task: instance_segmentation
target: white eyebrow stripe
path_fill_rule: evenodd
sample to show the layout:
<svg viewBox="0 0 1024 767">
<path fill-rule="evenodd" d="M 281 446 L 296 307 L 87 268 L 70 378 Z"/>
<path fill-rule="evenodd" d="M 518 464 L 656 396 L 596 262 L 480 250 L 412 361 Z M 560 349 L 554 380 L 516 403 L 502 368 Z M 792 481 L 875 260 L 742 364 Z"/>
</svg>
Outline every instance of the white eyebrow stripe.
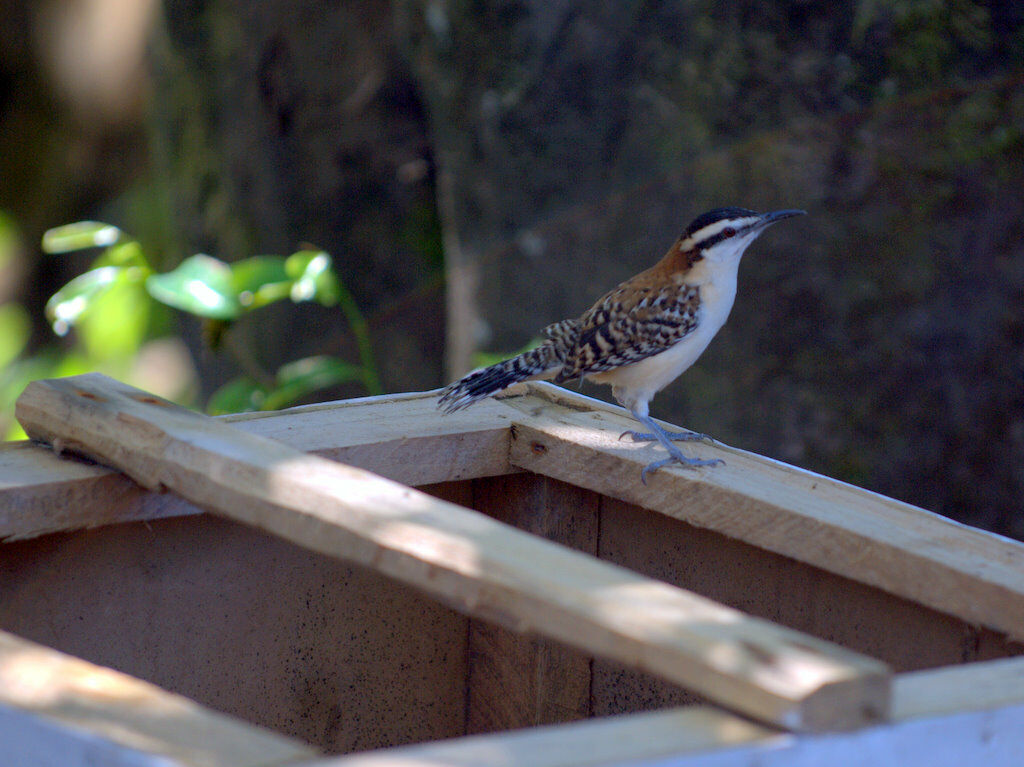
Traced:
<svg viewBox="0 0 1024 767">
<path fill-rule="evenodd" d="M 726 228 L 731 226 L 738 230 L 740 230 L 757 222 L 761 219 L 758 215 L 737 219 L 724 219 L 708 225 L 693 233 L 689 238 L 696 242 L 701 242 L 720 233 Z"/>
</svg>

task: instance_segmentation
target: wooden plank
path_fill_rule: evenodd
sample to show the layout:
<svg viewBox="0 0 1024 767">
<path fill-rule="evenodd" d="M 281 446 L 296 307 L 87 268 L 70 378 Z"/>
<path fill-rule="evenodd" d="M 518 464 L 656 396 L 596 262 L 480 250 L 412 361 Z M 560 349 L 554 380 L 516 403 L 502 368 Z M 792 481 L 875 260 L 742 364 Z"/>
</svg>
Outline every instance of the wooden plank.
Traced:
<svg viewBox="0 0 1024 767">
<path fill-rule="evenodd" d="M 485 736 L 475 736 L 405 748 L 304 762 L 296 767 L 513 767 L 609 767 L 619 764 L 639 765 L 655 762 L 659 765 L 684 764 L 687 755 L 738 744 L 784 742 L 785 736 L 746 720 L 710 707 L 688 707 L 522 730 Z"/>
<path fill-rule="evenodd" d="M 588 717 L 591 709 L 591 657 L 550 640 L 526 636 L 486 621 L 471 620 L 469 638 L 470 662 L 468 686 L 467 735 L 571 721 Z M 473 484 L 473 508 L 506 524 L 574 549 L 592 554 L 597 552 L 598 496 L 592 492 L 529 473 L 476 480 Z"/>
<path fill-rule="evenodd" d="M 785 625 L 882 660 L 895 671 L 904 672 L 1024 653 L 1024 644 L 1011 642 L 1002 634 L 856 581 L 664 514 L 604 496 L 601 505 L 601 558 L 628 568 L 640 574 L 693 591 L 744 612 Z M 595 682 L 595 688 L 612 687 L 614 693 L 635 705 L 644 696 L 631 693 L 620 672 L 609 686 Z M 603 709 L 609 714 L 623 711 L 614 709 Z"/>
<path fill-rule="evenodd" d="M 658 455 L 659 448 L 619 440 L 620 433 L 637 425 L 623 410 L 546 384 L 527 384 L 533 396 L 508 397 L 500 402 L 520 414 L 512 431 L 511 462 L 517 466 L 648 508 L 870 585 L 955 616 L 1024 639 L 1024 545 L 832 479 L 725 446 L 690 443 L 687 448 L 696 456 L 722 458 L 726 465 L 696 470 L 675 468 L 656 471 L 646 486 L 640 483 L 639 470 Z"/>
<path fill-rule="evenodd" d="M 304 451 L 359 466 L 406 484 L 415 485 L 517 472 L 508 464 L 509 412 L 494 402 L 483 403 L 471 412 L 438 418 L 435 393 L 408 395 L 392 395 L 296 408 L 278 412 L 235 415 L 219 419 L 233 424 L 238 429 L 270 438 Z M 55 532 L 136 520 L 146 520 L 199 513 L 200 509 L 176 496 L 150 494 L 118 473 L 100 466 L 59 460 L 51 451 L 28 442 L 0 444 L 0 540 L 17 540 Z"/>
<path fill-rule="evenodd" d="M 895 688 L 893 702 L 894 718 L 901 720 L 951 715 L 968 711 L 984 711 L 1024 705 L 1024 658 L 1018 657 L 902 674 Z M 1024 728 L 1019 731 L 1021 747 L 1020 753 L 1024 755 Z"/>
<path fill-rule="evenodd" d="M 927 764 L 931 767 L 961 767 L 965 764 L 984 764 L 988 767 L 1018 767 L 1024 748 L 1024 659 L 1012 659 L 895 676 L 893 722 L 855 732 L 796 736 L 769 730 L 705 705 L 600 719 L 488 736 L 479 736 L 339 758 L 320 758 L 295 767 L 506 767 L 513 764 L 534 767 L 732 767 L 792 767 L 796 765 L 828 765 L 838 767 L 867 767 L 877 765 Z"/>
<path fill-rule="evenodd" d="M 442 417 L 437 408 L 437 392 L 377 396 L 298 408 L 272 413 L 227 416 L 224 420 L 250 433 L 278 441 L 300 450 L 363 468 L 407 485 L 420 485 L 511 473 L 518 470 L 508 464 L 509 429 L 512 415 L 496 401 L 482 402 L 479 407 Z"/>
<path fill-rule="evenodd" d="M 921 764 L 930 767 L 962 767 L 973 763 L 992 767 L 1019 767 L 1024 749 L 1024 704 L 1001 709 L 911 720 L 849 733 L 830 733 L 813 736 L 771 735 L 743 731 L 744 721 L 698 707 L 619 717 L 621 722 L 603 720 L 445 742 L 351 756 L 303 762 L 295 767 L 508 767 L 513 764 L 534 767 L 783 767 L 828 765 L 832 767 L 866 767 Z M 706 744 L 717 728 L 736 728 L 729 736 L 719 736 L 724 743 Z"/>
<path fill-rule="evenodd" d="M 150 765 L 190 767 L 267 767 L 313 756 L 316 752 L 306 745 L 206 709 L 184 698 L 123 674 L 83 661 L 0 631 L 0 740 L 4 765 L 58 764 L 62 767 L 90 767 L 94 765 Z"/>
<path fill-rule="evenodd" d="M 359 563 L 424 590 L 463 611 L 525 631 L 534 631 L 579 648 L 657 673 L 750 716 L 793 729 L 819 730 L 860 726 L 887 716 L 890 678 L 883 663 L 748 616 L 698 596 L 606 564 L 357 469 L 298 452 L 278 442 L 250 435 L 97 374 L 83 376 L 31 383 L 17 403 L 17 418 L 33 438 L 116 465 L 145 486 L 170 488 L 199 505 L 315 550 Z"/>
</svg>

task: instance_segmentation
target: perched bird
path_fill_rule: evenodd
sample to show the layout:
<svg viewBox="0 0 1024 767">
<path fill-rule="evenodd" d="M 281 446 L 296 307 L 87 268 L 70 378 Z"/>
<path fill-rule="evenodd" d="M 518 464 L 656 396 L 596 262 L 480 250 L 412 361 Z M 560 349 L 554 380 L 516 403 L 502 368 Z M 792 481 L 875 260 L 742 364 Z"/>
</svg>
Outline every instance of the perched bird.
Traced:
<svg viewBox="0 0 1024 767">
<path fill-rule="evenodd" d="M 548 339 L 535 349 L 471 373 L 443 389 L 438 405 L 449 414 L 518 382 L 530 380 L 549 380 L 560 383 L 580 378 L 612 386 L 612 394 L 650 433 L 626 432 L 636 441 L 659 441 L 670 457 L 648 464 L 640 475 L 645 484 L 648 473 L 673 462 L 688 467 L 710 466 L 721 461 L 687 458 L 672 441 L 704 439 L 704 434 L 665 431 L 649 416 L 649 404 L 654 395 L 690 367 L 700 356 L 726 320 L 734 302 L 739 262 L 745 250 L 766 228 L 778 221 L 805 213 L 799 210 L 782 210 L 763 214 L 740 208 L 731 207 L 712 210 L 695 219 L 657 264 L 629 279 L 601 298 L 584 315 L 552 324 L 542 331 Z"/>
</svg>

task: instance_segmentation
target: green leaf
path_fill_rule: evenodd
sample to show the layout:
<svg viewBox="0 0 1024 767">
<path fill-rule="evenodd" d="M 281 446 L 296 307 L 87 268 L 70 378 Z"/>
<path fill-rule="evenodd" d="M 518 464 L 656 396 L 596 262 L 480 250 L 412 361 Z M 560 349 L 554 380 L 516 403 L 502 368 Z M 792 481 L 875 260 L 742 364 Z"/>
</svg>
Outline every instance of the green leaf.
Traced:
<svg viewBox="0 0 1024 767">
<path fill-rule="evenodd" d="M 287 273 L 294 281 L 291 291 L 291 297 L 294 302 L 314 300 L 326 306 L 336 305 L 339 299 L 339 288 L 337 278 L 333 272 L 331 255 L 321 250 L 304 250 L 295 253 L 288 257 L 285 263 Z"/>
<path fill-rule="evenodd" d="M 224 262 L 205 254 L 197 254 L 185 260 L 173 271 L 163 274 L 151 275 L 146 282 L 147 290 L 156 300 L 173 307 L 199 316 L 227 320 L 235 319 L 241 314 L 242 307 L 234 288 L 231 268 Z"/>
<path fill-rule="evenodd" d="M 233 379 L 216 390 L 211 396 L 207 404 L 207 412 L 211 415 L 221 415 L 240 412 L 248 412 L 261 409 L 266 397 L 265 389 L 249 377 L 242 376 Z"/>
<path fill-rule="evenodd" d="M 137 266 L 119 270 L 117 279 L 102 293 L 94 298 L 78 319 L 77 324 L 78 335 L 90 359 L 96 363 L 127 361 L 136 354 L 144 341 L 148 332 L 150 315 L 153 304 L 144 287 L 141 270 Z"/>
<path fill-rule="evenodd" d="M 0 304 L 0 369 L 6 368 L 10 364 L 22 353 L 29 339 L 31 331 L 31 321 L 26 311 L 20 304 L 14 303 Z"/>
<path fill-rule="evenodd" d="M 151 268 L 139 242 L 131 239 L 118 243 L 106 249 L 102 255 L 95 261 L 95 266 L 113 265 L 118 266 L 138 266 L 150 272 Z"/>
<path fill-rule="evenodd" d="M 332 386 L 362 378 L 362 370 L 357 366 L 334 357 L 326 356 L 316 356 L 295 361 L 282 366 L 277 372 L 277 388 L 268 393 L 261 410 L 276 410 L 291 405 L 312 393 Z"/>
<path fill-rule="evenodd" d="M 93 247 L 104 247 L 113 245 L 127 238 L 125 234 L 117 227 L 99 222 L 87 221 L 82 221 L 50 229 L 44 233 L 42 240 L 42 248 L 44 252 L 53 254 L 70 252 Z"/>
<path fill-rule="evenodd" d="M 73 279 L 53 295 L 46 304 L 45 311 L 57 335 L 63 336 L 88 308 L 90 304 L 111 287 L 124 271 L 125 267 L 105 266 L 84 273 Z"/>
<path fill-rule="evenodd" d="M 253 256 L 230 264 L 232 275 L 232 283 L 241 305 L 247 309 L 254 309 L 289 297 L 294 280 L 288 276 L 283 256 Z"/>
</svg>

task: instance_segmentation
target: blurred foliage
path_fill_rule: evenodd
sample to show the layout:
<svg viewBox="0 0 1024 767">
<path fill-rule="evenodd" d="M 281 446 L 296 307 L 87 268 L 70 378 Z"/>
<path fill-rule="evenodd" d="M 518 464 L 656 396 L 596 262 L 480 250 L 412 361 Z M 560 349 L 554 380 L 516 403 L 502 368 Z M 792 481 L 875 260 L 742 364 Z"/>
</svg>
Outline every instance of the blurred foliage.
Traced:
<svg viewBox="0 0 1024 767">
<path fill-rule="evenodd" d="M 472 356 L 472 364 L 474 368 L 480 368 L 487 367 L 531 350 L 539 346 L 545 339 L 538 336 L 533 338 L 524 346 L 516 350 L 508 352 L 499 352 L 477 351 Z"/>
<path fill-rule="evenodd" d="M 72 347 L 64 352 L 52 347 L 25 357 L 32 325 L 24 308 L 14 302 L 0 306 L 0 406 L 6 415 L 28 381 L 43 377 L 56 377 L 97 370 L 126 379 L 132 363 L 146 342 L 167 332 L 167 306 L 204 319 L 213 347 L 227 350 L 245 372 L 213 393 L 206 408 L 212 414 L 285 408 L 322 389 L 355 381 L 371 394 L 382 392 L 365 321 L 353 299 L 333 271 L 331 255 L 316 249 L 303 249 L 289 256 L 257 255 L 230 264 L 205 254 L 192 255 L 168 273 L 156 272 L 139 243 L 115 226 L 86 220 L 46 231 L 41 248 L 52 255 L 102 247 L 89 269 L 63 286 L 47 301 L 45 313 L 56 335 L 64 337 L 74 330 Z M 228 343 L 230 327 L 260 308 L 285 299 L 341 308 L 357 341 L 360 359 L 358 365 L 326 355 L 292 361 L 273 374 L 260 370 L 251 351 Z M 4 243 L 16 239 L 7 232 L 14 223 L 0 217 L 0 260 L 4 259 Z M 24 436 L 9 414 L 1 425 L 10 439 Z"/>
</svg>

